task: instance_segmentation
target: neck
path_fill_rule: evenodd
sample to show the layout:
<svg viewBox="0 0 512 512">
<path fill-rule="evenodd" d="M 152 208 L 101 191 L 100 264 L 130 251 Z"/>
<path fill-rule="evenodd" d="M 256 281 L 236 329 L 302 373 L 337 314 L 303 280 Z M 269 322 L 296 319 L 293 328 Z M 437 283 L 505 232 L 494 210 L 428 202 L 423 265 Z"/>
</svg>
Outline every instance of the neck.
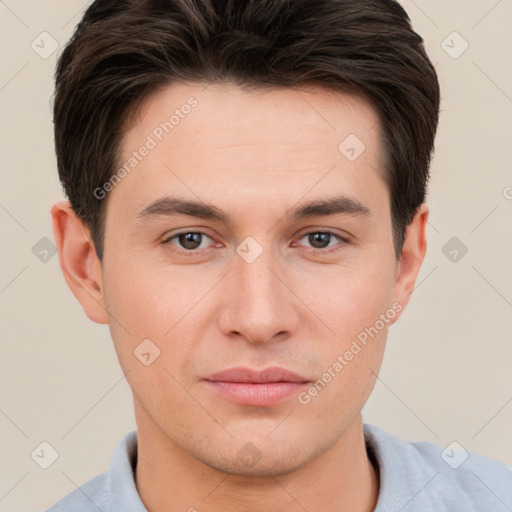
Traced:
<svg viewBox="0 0 512 512">
<path fill-rule="evenodd" d="M 296 512 L 299 508 L 321 512 L 333 511 L 370 512 L 375 508 L 379 490 L 378 474 L 368 458 L 363 435 L 362 420 L 360 416 L 348 427 L 338 441 L 326 451 L 300 469 L 287 474 L 264 476 L 248 476 L 225 473 L 205 464 L 193 457 L 170 440 L 150 419 L 140 408 L 136 407 L 138 434 L 138 456 L 136 472 L 136 484 L 143 503 L 149 512 L 172 512 L 193 511 L 223 512 L 242 509 L 248 512 Z"/>
</svg>

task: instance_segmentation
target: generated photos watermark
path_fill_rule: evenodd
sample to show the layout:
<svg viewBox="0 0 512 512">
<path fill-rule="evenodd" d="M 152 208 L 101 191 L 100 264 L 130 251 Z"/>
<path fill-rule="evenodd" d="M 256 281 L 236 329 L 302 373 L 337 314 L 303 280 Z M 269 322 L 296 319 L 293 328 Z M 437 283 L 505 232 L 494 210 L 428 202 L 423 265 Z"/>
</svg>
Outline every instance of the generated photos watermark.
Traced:
<svg viewBox="0 0 512 512">
<path fill-rule="evenodd" d="M 298 394 L 298 400 L 301 404 L 306 405 L 324 389 L 368 344 L 370 340 L 376 337 L 396 316 L 403 308 L 402 304 L 396 300 L 388 310 L 384 313 L 380 313 L 378 321 L 377 319 L 372 326 L 366 328 L 357 335 L 356 339 L 352 340 L 350 347 L 341 355 L 338 355 L 336 359 L 322 375 L 321 377 L 304 391 Z"/>
<path fill-rule="evenodd" d="M 95 188 L 93 194 L 96 199 L 101 200 L 105 198 L 108 192 L 112 191 L 115 186 L 119 184 L 145 157 L 149 155 L 152 150 L 157 147 L 164 137 L 170 133 L 198 104 L 197 99 L 192 96 L 186 100 L 188 101 L 173 111 L 175 112 L 167 120 L 162 122 L 151 131 L 147 136 L 145 141 L 138 150 L 132 152 L 132 154 L 114 174 L 100 187 Z"/>
</svg>

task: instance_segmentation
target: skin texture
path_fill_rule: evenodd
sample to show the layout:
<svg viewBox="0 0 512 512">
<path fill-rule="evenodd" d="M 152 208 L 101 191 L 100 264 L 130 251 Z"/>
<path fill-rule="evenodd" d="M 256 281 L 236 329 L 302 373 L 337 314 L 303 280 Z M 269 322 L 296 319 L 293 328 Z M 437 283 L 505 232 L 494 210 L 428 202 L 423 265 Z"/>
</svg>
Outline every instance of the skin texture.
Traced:
<svg viewBox="0 0 512 512">
<path fill-rule="evenodd" d="M 109 325 L 118 358 L 133 392 L 139 446 L 136 480 L 141 497 L 150 512 L 190 510 L 299 511 L 373 511 L 378 495 L 378 475 L 366 455 L 362 430 L 361 410 L 373 387 L 380 367 L 388 329 L 406 307 L 426 250 L 427 206 L 422 204 L 408 229 L 401 257 L 397 260 L 393 247 L 389 192 L 383 178 L 379 119 L 373 108 L 361 97 L 314 87 L 299 91 L 284 89 L 248 91 L 230 84 L 174 84 L 150 97 L 124 136 L 123 152 L 127 160 L 171 114 L 193 96 L 198 103 L 108 194 L 104 260 L 99 263 L 87 227 L 77 219 L 66 200 L 51 209 L 62 272 L 90 320 Z M 212 391 L 202 379 L 226 368 L 245 367 L 257 370 L 279 365 L 316 383 L 331 367 L 331 380 L 305 404 L 295 395 L 269 407 L 238 405 Z M 179 215 L 137 216 L 152 201 L 168 195 L 212 204 L 230 216 L 230 222 Z M 290 210 L 306 202 L 344 195 L 362 203 L 370 212 L 320 215 L 295 220 Z M 394 307 L 395 315 L 333 376 L 333 364 L 350 349 L 354 340 Z M 337 146 L 350 134 L 356 134 L 367 148 L 355 161 L 349 161 Z M 147 338 L 161 351 L 159 357 L 146 367 L 133 352 Z M 248 236 L 256 240 L 263 252 L 250 264 L 235 251 Z M 165 241 L 181 231 L 206 233 L 190 256 L 178 237 Z M 306 234 L 327 232 L 337 234 L 319 245 Z"/>
</svg>

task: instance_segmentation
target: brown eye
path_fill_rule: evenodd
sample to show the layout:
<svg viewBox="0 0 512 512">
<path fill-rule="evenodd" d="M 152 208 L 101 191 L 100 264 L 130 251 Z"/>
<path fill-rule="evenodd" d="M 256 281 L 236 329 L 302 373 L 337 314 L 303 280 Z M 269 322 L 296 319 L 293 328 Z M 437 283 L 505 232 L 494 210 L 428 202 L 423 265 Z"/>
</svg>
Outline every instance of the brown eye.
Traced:
<svg viewBox="0 0 512 512">
<path fill-rule="evenodd" d="M 183 233 L 178 233 L 170 237 L 164 241 L 164 244 L 169 243 L 179 248 L 180 249 L 184 249 L 188 251 L 192 251 L 206 247 L 201 247 L 201 246 L 205 238 L 209 239 L 208 235 L 202 232 L 181 232 Z"/>
<path fill-rule="evenodd" d="M 198 248 L 201 244 L 202 236 L 200 233 L 186 233 L 178 235 L 178 240 L 182 247 L 188 249 L 193 250 Z"/>
<path fill-rule="evenodd" d="M 334 248 L 337 244 L 337 242 L 344 242 L 345 240 L 340 236 L 330 232 L 326 231 L 317 231 L 304 234 L 301 238 L 301 240 L 307 238 L 307 242 L 311 248 L 321 251 L 326 252 L 331 252 L 322 250 L 329 248 Z"/>
<path fill-rule="evenodd" d="M 314 248 L 318 249 L 322 249 L 328 246 L 332 236 L 328 233 L 318 232 L 316 233 L 310 233 L 308 236 L 308 241 Z"/>
</svg>

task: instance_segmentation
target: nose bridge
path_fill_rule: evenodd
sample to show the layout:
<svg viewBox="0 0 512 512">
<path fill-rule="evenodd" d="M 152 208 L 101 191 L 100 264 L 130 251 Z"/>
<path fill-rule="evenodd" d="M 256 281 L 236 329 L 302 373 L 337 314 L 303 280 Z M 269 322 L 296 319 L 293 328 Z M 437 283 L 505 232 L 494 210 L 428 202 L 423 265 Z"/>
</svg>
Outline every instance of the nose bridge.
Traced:
<svg viewBox="0 0 512 512">
<path fill-rule="evenodd" d="M 276 252 L 269 246 L 264 247 L 254 240 L 246 240 L 238 246 L 233 269 L 230 273 L 231 284 L 229 294 L 225 302 L 225 310 L 222 316 L 222 330 L 227 334 L 239 333 L 253 343 L 269 341 L 279 333 L 286 332 L 290 333 L 294 328 L 296 321 L 296 312 L 294 308 L 292 295 L 280 279 L 284 279 Z"/>
</svg>

